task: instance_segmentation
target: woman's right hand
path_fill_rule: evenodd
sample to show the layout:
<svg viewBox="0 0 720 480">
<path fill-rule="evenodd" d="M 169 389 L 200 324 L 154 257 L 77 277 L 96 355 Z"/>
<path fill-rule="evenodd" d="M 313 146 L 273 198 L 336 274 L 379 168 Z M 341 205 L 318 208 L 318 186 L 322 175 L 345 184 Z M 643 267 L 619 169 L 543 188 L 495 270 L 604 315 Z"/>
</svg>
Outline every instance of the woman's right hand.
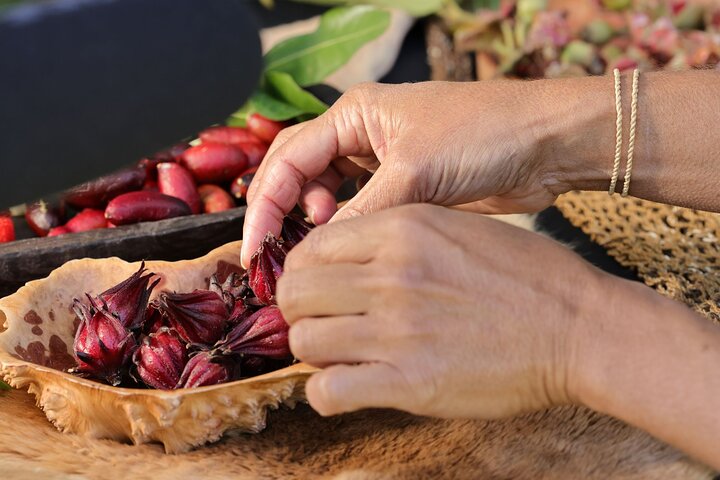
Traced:
<svg viewBox="0 0 720 480">
<path fill-rule="evenodd" d="M 558 194 L 570 189 L 560 177 L 567 169 L 552 160 L 573 142 L 562 124 L 565 111 L 583 101 L 572 97 L 558 104 L 557 97 L 562 97 L 564 81 L 542 82 L 499 81 L 467 83 L 433 82 L 397 85 L 364 84 L 350 90 L 326 113 L 314 120 L 285 129 L 272 145 L 250 188 L 245 226 L 242 258 L 245 265 L 266 233 L 279 234 L 283 218 L 298 202 L 315 224 L 364 214 L 402 204 L 421 202 L 450 206 L 472 203 L 470 209 L 484 213 L 513 213 L 538 211 L 550 205 Z M 362 190 L 337 213 L 335 193 L 345 177 L 367 172 L 375 173 Z M 609 146 L 605 155 L 611 156 L 612 138 L 612 104 L 606 108 L 596 108 L 591 116 L 608 115 L 609 130 L 597 140 Z M 551 143 L 558 136 L 554 127 L 563 128 L 563 146 Z M 573 87 L 598 79 L 574 79 Z M 574 119 L 590 116 L 574 109 Z M 611 84 L 600 78 L 611 96 Z"/>
</svg>

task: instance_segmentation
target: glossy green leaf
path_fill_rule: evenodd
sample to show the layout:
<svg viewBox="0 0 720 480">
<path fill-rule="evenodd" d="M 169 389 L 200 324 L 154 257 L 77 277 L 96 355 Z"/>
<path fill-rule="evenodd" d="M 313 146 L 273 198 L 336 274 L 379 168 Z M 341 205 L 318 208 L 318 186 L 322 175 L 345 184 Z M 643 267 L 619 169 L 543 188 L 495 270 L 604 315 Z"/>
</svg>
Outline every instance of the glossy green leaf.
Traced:
<svg viewBox="0 0 720 480">
<path fill-rule="evenodd" d="M 247 122 L 247 118 L 253 113 L 255 113 L 255 108 L 249 100 L 237 111 L 230 116 L 226 121 L 226 125 L 231 126 L 246 127 Z"/>
<path fill-rule="evenodd" d="M 264 92 L 257 92 L 251 97 L 250 102 L 255 111 L 266 118 L 273 120 L 282 121 L 297 117 L 304 112 L 296 107 L 281 100 L 275 98 Z"/>
<path fill-rule="evenodd" d="M 329 107 L 312 94 L 300 87 L 290 75 L 284 72 L 267 72 L 266 77 L 267 88 L 275 98 L 283 100 L 301 110 L 305 114 L 312 114 L 319 115 L 325 112 Z"/>
<path fill-rule="evenodd" d="M 445 2 L 444 0 L 293 0 L 299 2 L 320 5 L 356 5 L 363 4 L 386 8 L 395 8 L 403 10 L 414 16 L 423 16 L 430 15 L 439 11 Z"/>
<path fill-rule="evenodd" d="M 318 29 L 312 33 L 291 38 L 277 44 L 265 56 L 265 70 L 285 72 L 292 76 L 298 85 L 305 86 L 319 84 L 328 76 L 344 65 L 363 45 L 381 35 L 390 24 L 390 13 L 371 6 L 335 7 L 322 15 Z"/>
</svg>

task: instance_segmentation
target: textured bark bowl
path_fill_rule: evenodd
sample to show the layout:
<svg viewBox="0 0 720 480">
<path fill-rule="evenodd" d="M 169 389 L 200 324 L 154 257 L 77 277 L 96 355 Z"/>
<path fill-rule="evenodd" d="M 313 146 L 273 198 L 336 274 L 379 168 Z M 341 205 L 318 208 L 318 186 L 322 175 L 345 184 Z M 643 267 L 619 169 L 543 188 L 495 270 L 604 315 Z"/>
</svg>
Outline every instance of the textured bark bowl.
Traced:
<svg viewBox="0 0 720 480">
<path fill-rule="evenodd" d="M 302 363 L 260 376 L 219 385 L 171 391 L 117 388 L 63 372 L 74 363 L 71 351 L 77 323 L 71 308 L 72 300 L 86 292 L 97 294 L 131 275 L 140 266 L 117 258 L 87 259 L 69 261 L 46 278 L 30 282 L 12 295 L 0 300 L 0 317 L 6 330 L 0 334 L 0 374 L 14 387 L 28 389 L 48 418 L 59 430 L 91 437 L 138 443 L 161 442 L 168 453 L 184 452 L 202 444 L 218 440 L 229 428 L 254 433 L 265 429 L 267 409 L 276 409 L 282 404 L 292 407 L 304 397 L 304 384 L 314 369 Z M 208 278 L 217 271 L 221 277 L 239 269 L 240 241 L 216 249 L 199 259 L 173 262 L 146 261 L 147 268 L 163 278 L 154 293 L 164 290 L 190 291 L 196 288 L 206 288 Z"/>
</svg>

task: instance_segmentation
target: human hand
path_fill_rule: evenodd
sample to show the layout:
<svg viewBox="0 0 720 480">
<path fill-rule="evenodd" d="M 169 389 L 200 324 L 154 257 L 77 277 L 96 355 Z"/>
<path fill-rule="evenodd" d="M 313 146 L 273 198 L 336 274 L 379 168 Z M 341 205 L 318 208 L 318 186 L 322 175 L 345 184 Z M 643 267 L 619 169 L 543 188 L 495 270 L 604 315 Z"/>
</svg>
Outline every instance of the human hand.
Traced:
<svg viewBox="0 0 720 480">
<path fill-rule="evenodd" d="M 290 349 L 302 361 L 326 368 L 309 379 L 306 388 L 309 403 L 322 414 L 328 415 L 370 407 L 391 407 L 418 414 L 445 417 L 497 418 L 571 402 L 576 394 L 576 377 L 584 359 L 579 352 L 587 335 L 586 325 L 597 316 L 597 302 L 586 297 L 602 298 L 603 274 L 565 248 L 548 239 L 489 218 L 427 205 L 411 205 L 318 227 L 289 253 L 277 289 L 277 301 L 290 326 Z"/>
<path fill-rule="evenodd" d="M 279 135 L 258 171 L 249 191 L 242 256 L 244 265 L 268 231 L 278 236 L 283 216 L 299 203 L 315 224 L 326 223 L 336 212 L 335 192 L 345 178 L 369 171 L 375 173 L 366 186 L 334 216 L 338 220 L 406 203 L 424 202 L 450 206 L 474 202 L 471 209 L 485 213 L 514 213 L 539 211 L 552 203 L 557 194 L 568 189 L 558 185 L 553 175 L 565 169 L 545 158 L 543 142 L 554 134 L 545 118 L 552 110 L 546 97 L 556 96 L 545 91 L 548 83 L 506 82 L 453 83 L 437 82 L 397 85 L 365 84 L 350 90 L 326 113 L 317 119 L 288 128 Z"/>
</svg>

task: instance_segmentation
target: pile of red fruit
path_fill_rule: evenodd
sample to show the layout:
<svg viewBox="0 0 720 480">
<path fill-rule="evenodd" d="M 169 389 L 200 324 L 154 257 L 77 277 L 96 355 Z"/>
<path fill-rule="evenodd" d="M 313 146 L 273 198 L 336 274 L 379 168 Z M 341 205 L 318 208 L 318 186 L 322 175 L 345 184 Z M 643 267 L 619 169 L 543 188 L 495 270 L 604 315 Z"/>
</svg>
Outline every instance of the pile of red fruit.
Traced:
<svg viewBox="0 0 720 480">
<path fill-rule="evenodd" d="M 76 332 L 73 351 L 77 364 L 70 372 L 117 386 L 139 387 L 144 386 L 164 390 L 212 385 L 257 375 L 290 365 L 294 361 L 288 345 L 288 326 L 275 302 L 276 281 L 282 273 L 286 253 L 305 237 L 312 227 L 300 217 L 289 216 L 284 219 L 282 236 L 279 240 L 269 234 L 253 256 L 248 270 L 241 275 L 232 273 L 221 282 L 216 276 L 211 277 L 207 290 L 195 290 L 189 293 L 162 291 L 153 301 L 149 301 L 152 292 L 160 280 L 154 273 L 147 273 L 144 265 L 128 279 L 94 297 L 86 293 L 84 302 L 75 298 L 73 308 L 80 322 Z"/>
<path fill-rule="evenodd" d="M 244 202 L 248 187 L 269 146 L 285 124 L 267 119 L 257 114 L 248 117 L 247 128 L 222 126 L 208 128 L 199 134 L 199 143 L 194 146 L 182 143 L 139 161 L 137 165 L 74 187 L 65 192 L 60 206 L 41 201 L 26 205 L 25 218 L 31 229 L 39 236 L 53 236 L 148 221 L 153 221 L 193 214 L 218 212 L 230 209 Z M 15 234 L 11 218 L 0 216 L 0 243 L 15 240 Z M 71 209 L 78 212 L 64 223 Z"/>
</svg>

